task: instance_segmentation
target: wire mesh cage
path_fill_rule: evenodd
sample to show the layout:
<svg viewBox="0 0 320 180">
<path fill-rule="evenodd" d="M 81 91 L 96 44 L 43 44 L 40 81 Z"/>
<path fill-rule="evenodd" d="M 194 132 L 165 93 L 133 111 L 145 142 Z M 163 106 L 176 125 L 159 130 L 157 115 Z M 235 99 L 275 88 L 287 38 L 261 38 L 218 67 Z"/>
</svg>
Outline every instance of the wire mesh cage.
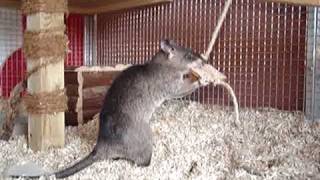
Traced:
<svg viewBox="0 0 320 180">
<path fill-rule="evenodd" d="M 304 102 L 304 65 L 306 57 L 306 22 L 307 12 L 305 7 L 265 2 L 257 2 L 253 0 L 235 0 L 229 12 L 211 56 L 210 63 L 227 75 L 228 81 L 235 90 L 241 107 L 255 108 L 262 107 L 272 107 L 284 110 L 303 110 Z M 103 14 L 99 14 L 97 20 L 97 64 L 102 65 L 114 65 L 120 63 L 140 64 L 151 58 L 159 48 L 159 41 L 166 38 L 174 40 L 201 53 L 205 51 L 215 25 L 224 5 L 223 1 L 213 0 L 202 0 L 198 1 L 188 0 L 176 0 L 171 3 L 119 12 Z M 209 104 L 231 105 L 230 99 L 224 89 L 208 86 L 199 90 L 191 95 L 189 99 Z"/>
<path fill-rule="evenodd" d="M 22 37 L 23 29 L 23 19 L 18 10 L 3 8 L 0 7 L 0 96 L 8 97 L 12 88 L 23 78 L 24 74 L 25 65 L 24 58 L 21 48 L 23 39 Z"/>
<path fill-rule="evenodd" d="M 69 52 L 66 59 L 65 64 L 66 67 L 76 67 L 80 66 L 84 64 L 84 36 L 84 23 L 85 19 L 84 16 L 77 14 L 70 14 L 66 19 L 66 23 L 68 39 L 69 39 L 69 44 L 68 49 L 69 47 Z"/>
</svg>

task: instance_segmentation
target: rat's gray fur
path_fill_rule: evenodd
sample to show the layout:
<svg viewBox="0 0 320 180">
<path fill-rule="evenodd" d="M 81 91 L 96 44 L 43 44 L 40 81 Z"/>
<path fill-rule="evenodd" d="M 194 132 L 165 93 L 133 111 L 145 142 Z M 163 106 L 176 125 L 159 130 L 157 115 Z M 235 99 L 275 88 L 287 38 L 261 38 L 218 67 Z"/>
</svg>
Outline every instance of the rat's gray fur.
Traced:
<svg viewBox="0 0 320 180">
<path fill-rule="evenodd" d="M 190 73 L 190 67 L 202 66 L 202 60 L 200 55 L 193 52 L 191 50 L 177 45 L 171 41 L 165 40 L 161 42 L 160 51 L 148 62 L 142 65 L 138 65 L 132 66 L 123 71 L 114 81 L 111 87 L 107 92 L 102 109 L 100 113 L 99 132 L 97 143 L 92 152 L 86 157 L 71 167 L 55 173 L 57 178 L 61 178 L 69 176 L 81 170 L 90 165 L 94 162 L 101 159 L 126 159 L 140 166 L 149 166 L 152 155 L 152 146 L 153 142 L 151 129 L 149 125 L 149 121 L 154 111 L 166 100 L 187 95 L 192 92 L 200 86 L 199 82 L 193 82 L 189 79 L 184 79 L 184 74 Z"/>
<path fill-rule="evenodd" d="M 200 85 L 197 81 L 192 83 L 190 79 L 184 79 L 183 75 L 189 73 L 191 67 L 202 66 L 202 60 L 200 56 L 190 50 L 177 45 L 171 41 L 165 40 L 161 42 L 161 49 L 150 61 L 145 64 L 132 66 L 122 72 L 114 81 L 107 93 L 105 99 L 100 115 L 98 140 L 94 150 L 84 159 L 72 166 L 55 174 L 58 178 L 69 176 L 77 172 L 91 164 L 96 160 L 109 158 L 114 159 L 126 159 L 135 163 L 140 166 L 146 166 L 150 164 L 152 153 L 152 134 L 149 122 L 154 111 L 166 100 L 187 95 L 197 89 Z"/>
</svg>

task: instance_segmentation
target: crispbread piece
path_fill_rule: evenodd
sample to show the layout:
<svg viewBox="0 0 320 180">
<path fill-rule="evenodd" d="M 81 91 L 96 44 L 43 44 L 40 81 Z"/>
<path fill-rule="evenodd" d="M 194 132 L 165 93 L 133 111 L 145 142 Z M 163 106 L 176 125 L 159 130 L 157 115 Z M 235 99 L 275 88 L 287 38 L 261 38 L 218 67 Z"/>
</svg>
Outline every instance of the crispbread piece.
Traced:
<svg viewBox="0 0 320 180">
<path fill-rule="evenodd" d="M 196 77 L 200 82 L 202 85 L 206 85 L 210 83 L 214 83 L 220 81 L 224 81 L 226 78 L 226 76 L 220 72 L 215 68 L 211 65 L 210 64 L 206 64 L 199 68 L 192 68 L 192 75 Z"/>
</svg>

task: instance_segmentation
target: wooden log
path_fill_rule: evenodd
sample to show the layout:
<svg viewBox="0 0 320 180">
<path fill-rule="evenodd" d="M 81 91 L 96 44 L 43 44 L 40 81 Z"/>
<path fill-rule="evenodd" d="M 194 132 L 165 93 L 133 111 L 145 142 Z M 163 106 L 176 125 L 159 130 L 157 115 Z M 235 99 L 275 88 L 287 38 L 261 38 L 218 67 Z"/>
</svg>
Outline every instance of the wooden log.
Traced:
<svg viewBox="0 0 320 180">
<path fill-rule="evenodd" d="M 98 70 L 97 72 L 93 71 L 94 68 L 90 68 L 86 70 L 79 70 L 78 73 L 78 81 L 79 85 L 78 90 L 79 98 L 77 102 L 76 111 L 78 114 L 78 122 L 79 124 L 83 124 L 84 117 L 83 116 L 83 104 L 84 106 L 83 100 L 84 102 L 83 97 L 84 90 L 93 87 L 102 86 L 106 86 L 111 85 L 113 80 L 116 76 L 120 74 L 121 71 L 109 71 L 107 70 L 103 71 Z"/>
<path fill-rule="evenodd" d="M 79 96 L 78 89 L 79 83 L 78 85 L 77 73 L 75 70 L 75 68 L 69 67 L 70 68 L 65 68 L 65 81 L 66 93 L 68 97 L 68 110 L 69 111 L 65 112 L 65 125 L 68 126 L 74 126 L 78 125 L 77 116 L 78 116 L 76 111 L 77 103 Z"/>
<path fill-rule="evenodd" d="M 76 108 L 77 100 L 78 102 L 78 97 L 72 96 L 68 96 L 68 111 L 74 111 L 75 113 Z"/>
<path fill-rule="evenodd" d="M 83 108 L 84 110 L 91 109 L 101 109 L 102 105 L 103 105 L 103 101 L 104 97 L 94 97 L 96 98 L 84 99 L 84 103 Z"/>
<path fill-rule="evenodd" d="M 109 87 L 110 86 L 96 86 L 98 87 L 88 88 L 83 90 L 83 97 L 82 95 L 83 101 L 83 109 L 89 109 L 93 107 L 96 108 L 101 108 L 104 101 L 105 95 Z"/>
<path fill-rule="evenodd" d="M 104 97 L 106 93 L 110 86 L 111 85 L 107 85 L 103 86 L 97 86 L 83 89 L 83 95 L 82 93 L 83 99 L 84 99 L 96 97 Z"/>
<path fill-rule="evenodd" d="M 104 13 L 112 11 L 124 9 L 133 8 L 141 6 L 151 5 L 159 3 L 163 3 L 170 2 L 173 0 L 121 0 L 112 2 L 100 0 L 96 1 L 92 1 L 86 0 L 83 3 L 83 0 L 80 4 L 79 0 L 69 0 L 69 13 L 87 14 Z M 320 1 L 318 0 L 260 0 L 258 1 L 265 2 L 265 1 L 272 2 L 277 2 L 284 3 L 301 5 L 310 6 L 320 6 Z M 1 0 L 0 3 L 0 7 L 6 7 L 19 9 L 21 5 L 21 0 Z"/>
<path fill-rule="evenodd" d="M 88 97 L 92 98 L 94 96 L 102 99 L 102 101 L 107 90 L 103 88 L 105 88 L 111 85 L 113 80 L 125 69 L 131 66 L 130 64 L 127 65 L 119 64 L 113 67 L 109 66 L 101 67 L 97 66 L 91 67 L 85 67 L 85 66 L 77 68 L 75 71 L 77 71 L 78 81 L 79 86 L 78 89 L 79 98 L 77 102 L 76 111 L 78 114 L 78 124 L 83 124 L 84 122 L 83 112 L 85 109 L 84 104 L 84 100 Z M 94 88 L 95 89 L 93 93 L 91 92 Z"/>
<path fill-rule="evenodd" d="M 108 1 L 99 0 L 95 1 L 89 1 L 79 2 L 79 0 L 70 0 L 70 4 L 71 6 L 69 8 L 71 12 L 81 13 L 88 14 L 104 13 L 119 10 L 132 8 L 136 8 L 137 7 L 151 5 L 159 3 L 171 2 L 173 0 L 128 0 Z"/>
<path fill-rule="evenodd" d="M 28 120 L 28 139 L 29 145 L 32 149 L 36 151 L 41 150 L 46 150 L 50 147 L 63 147 L 65 140 L 64 138 L 65 116 L 64 112 L 60 112 L 53 114 L 35 114 L 29 113 Z M 64 89 L 64 59 L 60 59 L 62 60 L 57 63 L 51 64 L 40 69 L 30 76 L 28 80 L 28 92 L 32 94 L 36 93 L 45 92 L 51 92 L 57 89 Z M 49 14 L 45 13 L 38 13 L 27 16 L 27 31 L 36 31 L 47 30 L 59 27 L 64 26 L 64 13 Z M 40 63 L 44 63 L 46 59 L 45 58 L 41 58 L 37 60 L 27 60 L 27 67 L 28 71 L 36 67 Z M 55 32 L 58 33 L 65 33 L 62 31 L 60 32 Z"/>
<path fill-rule="evenodd" d="M 70 14 L 71 13 L 84 14 L 93 14 L 106 12 L 123 9 L 133 8 L 141 6 L 152 5 L 152 4 L 168 2 L 173 1 L 171 0 L 119 0 L 115 1 L 105 0 L 69 0 L 69 5 L 68 5 Z M 0 6 L 9 7 L 18 9 L 21 5 L 21 1 L 23 0 L 1 0 L 0 2 Z"/>
<path fill-rule="evenodd" d="M 99 86 L 103 86 L 112 84 L 113 79 L 121 72 L 119 71 L 107 71 L 105 72 L 82 72 L 83 80 L 83 88 L 86 88 Z"/>
<path fill-rule="evenodd" d="M 1 0 L 0 3 L 0 7 L 15 8 L 17 9 L 21 7 L 21 0 Z"/>
<path fill-rule="evenodd" d="M 78 85 L 78 81 L 77 72 L 73 71 L 65 71 L 65 84 L 66 84 L 70 85 L 68 84 Z"/>
<path fill-rule="evenodd" d="M 95 115 L 100 112 L 100 109 L 93 109 L 89 110 L 84 110 L 83 113 L 84 123 L 88 122 L 90 119 L 91 121 L 94 116 Z"/>
<path fill-rule="evenodd" d="M 74 84 L 67 84 L 65 85 L 66 91 L 66 93 L 68 97 L 72 97 L 74 96 L 78 97 L 79 96 L 78 89 L 78 85 Z"/>
<path fill-rule="evenodd" d="M 90 109 L 95 108 L 93 109 L 98 109 L 97 111 L 99 112 L 102 106 L 105 96 L 106 93 L 108 89 L 108 86 L 97 86 L 99 87 L 95 87 L 84 89 L 81 92 L 82 95 L 80 96 L 79 97 L 77 102 L 76 111 L 78 114 L 78 120 L 79 124 L 85 123 L 84 119 L 89 117 L 88 116 L 84 116 L 84 111 Z"/>
<path fill-rule="evenodd" d="M 70 112 L 70 111 L 66 112 L 65 113 L 66 125 L 69 126 L 74 126 L 78 125 L 77 117 L 77 113 L 73 111 Z"/>
</svg>

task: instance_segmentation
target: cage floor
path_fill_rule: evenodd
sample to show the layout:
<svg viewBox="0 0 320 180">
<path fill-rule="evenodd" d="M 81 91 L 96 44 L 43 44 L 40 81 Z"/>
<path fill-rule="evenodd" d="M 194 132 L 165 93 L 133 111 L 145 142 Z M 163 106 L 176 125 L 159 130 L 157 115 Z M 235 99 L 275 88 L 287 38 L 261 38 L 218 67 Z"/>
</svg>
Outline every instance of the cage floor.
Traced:
<svg viewBox="0 0 320 180">
<path fill-rule="evenodd" d="M 108 160 L 98 162 L 67 179 L 199 179 L 294 179 L 319 178 L 320 168 L 320 126 L 315 124 L 311 125 L 303 122 L 303 114 L 284 112 L 271 109 L 251 110 L 241 109 L 240 118 L 243 124 L 239 127 L 233 126 L 234 120 L 233 110 L 224 110 L 216 106 L 210 108 L 196 103 L 177 101 L 172 101 L 164 104 L 154 115 L 151 124 L 154 134 L 154 150 L 151 165 L 145 168 L 138 167 L 126 161 L 120 160 L 116 161 Z M 58 170 L 70 165 L 84 156 L 90 151 L 95 141 L 97 129 L 97 119 L 78 127 L 68 127 L 66 131 L 66 144 L 64 149 L 52 149 L 47 152 L 34 153 L 27 149 L 25 137 L 15 137 L 9 142 L 0 141 L 0 173 L 4 173 L 9 166 L 29 161 L 35 162 L 50 172 Z"/>
</svg>

